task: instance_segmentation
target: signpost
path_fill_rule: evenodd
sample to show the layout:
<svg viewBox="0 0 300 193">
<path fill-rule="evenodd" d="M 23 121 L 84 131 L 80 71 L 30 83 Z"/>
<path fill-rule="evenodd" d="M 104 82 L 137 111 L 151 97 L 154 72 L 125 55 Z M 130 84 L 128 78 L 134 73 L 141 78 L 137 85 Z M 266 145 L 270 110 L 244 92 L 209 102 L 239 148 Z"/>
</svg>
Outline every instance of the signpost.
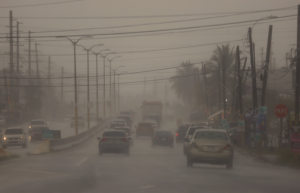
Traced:
<svg viewBox="0 0 300 193">
<path fill-rule="evenodd" d="M 59 130 L 45 130 L 43 131 L 42 132 L 42 139 L 50 139 L 61 138 L 61 131 Z"/>
<path fill-rule="evenodd" d="M 279 137 L 279 148 L 283 147 L 282 146 L 282 136 L 283 122 L 283 118 L 285 118 L 288 114 L 288 107 L 287 109 L 286 105 L 282 104 L 278 104 L 274 109 L 274 113 L 279 119 L 280 117 L 280 122 Z"/>
</svg>

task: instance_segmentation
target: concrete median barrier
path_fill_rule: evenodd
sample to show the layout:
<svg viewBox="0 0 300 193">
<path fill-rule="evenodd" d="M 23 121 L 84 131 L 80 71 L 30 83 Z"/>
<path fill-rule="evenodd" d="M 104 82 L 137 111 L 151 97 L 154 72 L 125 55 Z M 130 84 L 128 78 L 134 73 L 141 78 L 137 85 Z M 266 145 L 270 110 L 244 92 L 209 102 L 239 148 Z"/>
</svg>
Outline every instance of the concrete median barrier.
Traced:
<svg viewBox="0 0 300 193">
<path fill-rule="evenodd" d="M 109 123 L 111 119 L 110 118 L 106 118 L 102 123 L 96 125 L 89 129 L 79 133 L 79 134 L 71 136 L 65 138 L 57 139 L 52 139 L 44 141 L 38 148 L 33 151 L 28 154 L 30 155 L 34 155 L 48 153 L 52 151 L 57 151 L 65 149 L 79 144 L 86 140 L 92 136 L 96 133 L 104 129 Z"/>
</svg>

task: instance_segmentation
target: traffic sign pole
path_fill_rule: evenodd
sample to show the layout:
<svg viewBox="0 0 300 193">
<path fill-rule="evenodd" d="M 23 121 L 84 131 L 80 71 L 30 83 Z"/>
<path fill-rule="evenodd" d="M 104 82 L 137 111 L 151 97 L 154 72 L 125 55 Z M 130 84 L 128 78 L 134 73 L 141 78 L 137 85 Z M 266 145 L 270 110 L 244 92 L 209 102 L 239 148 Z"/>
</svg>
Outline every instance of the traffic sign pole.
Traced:
<svg viewBox="0 0 300 193">
<path fill-rule="evenodd" d="M 283 122 L 283 118 L 280 118 L 280 123 L 279 136 L 279 144 L 278 145 L 280 149 L 282 146 L 282 136 Z"/>
<path fill-rule="evenodd" d="M 282 146 L 282 138 L 283 122 L 283 118 L 285 118 L 288 114 L 288 108 L 283 104 L 278 104 L 274 109 L 274 113 L 279 119 L 280 117 L 280 122 L 279 137 L 279 141 L 278 145 L 280 149 Z"/>
</svg>

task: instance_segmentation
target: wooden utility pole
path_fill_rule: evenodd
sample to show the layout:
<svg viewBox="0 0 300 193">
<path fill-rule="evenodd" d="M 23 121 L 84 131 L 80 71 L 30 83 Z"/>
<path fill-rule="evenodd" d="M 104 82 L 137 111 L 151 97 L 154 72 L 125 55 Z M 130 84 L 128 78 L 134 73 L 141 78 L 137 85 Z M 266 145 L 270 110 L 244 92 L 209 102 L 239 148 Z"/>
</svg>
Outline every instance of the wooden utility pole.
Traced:
<svg viewBox="0 0 300 193">
<path fill-rule="evenodd" d="M 288 57 L 289 53 L 287 51 L 286 56 L 285 60 L 286 58 L 286 69 L 288 66 Z"/>
<path fill-rule="evenodd" d="M 254 60 L 253 48 L 252 37 L 252 29 L 250 26 L 248 33 L 249 37 L 250 51 L 250 55 L 251 69 L 252 85 L 252 90 L 253 104 L 253 108 L 257 108 L 257 97 L 256 80 L 256 72 Z"/>
<path fill-rule="evenodd" d="M 297 30 L 297 52 L 296 59 L 297 57 L 296 70 L 296 80 L 295 97 L 295 122 L 298 123 L 299 119 L 299 99 L 300 81 L 300 5 L 298 5 L 298 13 Z"/>
<path fill-rule="evenodd" d="M 236 53 L 237 62 L 237 66 L 238 82 L 238 96 L 239 106 L 239 110 L 240 114 L 243 114 L 243 110 L 242 95 L 242 75 L 240 71 L 240 55 L 239 46 L 237 46 Z"/>
<path fill-rule="evenodd" d="M 223 60 L 222 65 L 222 76 L 223 82 L 222 80 L 223 94 L 223 104 L 224 118 L 226 118 L 226 70 L 225 63 Z"/>
<path fill-rule="evenodd" d="M 63 78 L 64 74 L 64 67 L 62 67 L 61 70 L 61 103 L 63 103 L 63 80 L 64 76 Z"/>
<path fill-rule="evenodd" d="M 237 111 L 237 109 L 233 108 L 236 106 L 234 105 L 236 101 L 235 99 L 237 98 L 235 96 L 237 88 L 236 85 L 236 81 L 237 67 L 238 67 L 237 62 L 237 56 L 236 54 L 235 67 L 234 73 L 233 88 L 232 100 L 231 113 L 231 119 L 233 120 L 235 119 L 234 114 L 235 116 L 235 111 Z"/>
<path fill-rule="evenodd" d="M 206 74 L 206 64 L 204 63 L 202 63 L 203 73 L 203 77 L 204 91 L 206 106 L 207 109 L 208 107 L 208 93 L 207 89 Z"/>
<path fill-rule="evenodd" d="M 7 112 L 10 112 L 9 111 L 9 104 L 10 100 L 9 102 L 8 90 L 7 79 L 6 75 L 6 71 L 4 68 L 4 72 L 5 86 L 5 90 L 6 104 Z M 9 117 L 9 113 L 8 113 L 8 117 Z"/>
<path fill-rule="evenodd" d="M 218 62 L 218 79 L 219 93 L 218 91 L 219 99 L 219 109 L 220 111 L 222 109 L 221 104 L 222 104 L 221 101 L 222 101 L 221 96 L 222 96 L 221 93 L 221 88 L 222 86 L 221 79 L 220 75 L 221 76 L 220 62 Z"/>
<path fill-rule="evenodd" d="M 38 54 L 37 43 L 35 43 L 35 47 L 36 59 L 36 77 L 39 78 L 39 69 L 38 58 Z M 39 83 L 39 80 L 38 81 Z"/>
<path fill-rule="evenodd" d="M 244 66 L 243 64 L 242 73 L 239 69 L 240 73 L 237 73 L 241 75 L 241 85 L 245 85 L 243 84 L 242 84 L 245 72 L 247 61 L 247 57 L 245 57 Z M 239 107 L 240 101 L 239 97 L 238 97 L 235 104 L 235 109 L 240 109 Z M 239 92 L 237 93 L 241 92 L 243 96 L 243 86 L 241 86 L 241 90 L 240 92 L 239 90 L 239 86 L 237 90 Z M 241 111 L 238 113 L 243 114 L 243 110 L 241 113 Z M 247 77 L 247 74 L 246 75 Z"/>
<path fill-rule="evenodd" d="M 12 94 L 13 96 L 14 85 L 13 87 L 14 83 L 14 73 L 13 56 L 13 20 L 12 11 L 10 11 L 10 15 L 9 19 L 10 23 L 9 27 L 10 31 L 10 35 L 9 39 L 10 45 L 10 76 L 9 74 L 10 78 L 9 80 L 10 84 L 10 92 L 9 96 L 12 103 L 14 103 Z"/>
<path fill-rule="evenodd" d="M 261 51 L 261 68 L 263 67 L 263 63 L 264 59 L 263 61 L 264 54 L 264 50 L 262 46 Z"/>
<path fill-rule="evenodd" d="M 16 95 L 15 100 L 16 104 L 19 104 L 19 95 L 20 91 L 19 93 L 20 87 L 20 81 L 19 77 L 20 79 L 19 63 L 20 56 L 19 55 L 19 26 L 20 22 L 18 20 L 17 23 L 17 88 L 16 92 L 18 93 L 16 93 L 17 97 Z"/>
<path fill-rule="evenodd" d="M 50 66 L 51 62 L 51 56 L 49 56 L 48 59 L 48 85 L 50 89 L 50 82 L 51 70 Z"/>
<path fill-rule="evenodd" d="M 146 81 L 146 77 L 145 75 L 144 80 L 143 93 L 143 100 L 145 100 L 145 95 Z"/>
<path fill-rule="evenodd" d="M 29 30 L 28 35 L 29 33 L 28 46 L 28 65 L 29 75 L 29 79 L 31 76 L 31 33 Z"/>
<path fill-rule="evenodd" d="M 267 84 L 268 74 L 268 70 L 270 61 L 271 57 L 270 59 L 271 50 L 272 34 L 272 30 L 273 26 L 271 24 L 269 27 L 268 41 L 267 46 L 266 63 L 264 67 L 263 84 L 262 91 L 261 106 L 265 106 L 265 100 Z"/>
</svg>

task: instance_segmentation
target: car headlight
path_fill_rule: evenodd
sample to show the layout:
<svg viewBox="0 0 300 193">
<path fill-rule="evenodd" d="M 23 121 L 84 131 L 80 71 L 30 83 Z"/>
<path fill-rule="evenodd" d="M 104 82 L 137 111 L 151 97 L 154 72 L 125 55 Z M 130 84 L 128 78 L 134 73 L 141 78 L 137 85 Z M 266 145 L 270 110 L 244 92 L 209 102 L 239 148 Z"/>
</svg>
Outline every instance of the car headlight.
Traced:
<svg viewBox="0 0 300 193">
<path fill-rule="evenodd" d="M 23 139 L 23 136 L 21 136 L 20 139 Z"/>
<path fill-rule="evenodd" d="M 31 129 L 31 126 L 29 126 L 29 129 Z"/>
<path fill-rule="evenodd" d="M 6 137 L 4 135 L 3 140 L 6 140 Z"/>
</svg>

